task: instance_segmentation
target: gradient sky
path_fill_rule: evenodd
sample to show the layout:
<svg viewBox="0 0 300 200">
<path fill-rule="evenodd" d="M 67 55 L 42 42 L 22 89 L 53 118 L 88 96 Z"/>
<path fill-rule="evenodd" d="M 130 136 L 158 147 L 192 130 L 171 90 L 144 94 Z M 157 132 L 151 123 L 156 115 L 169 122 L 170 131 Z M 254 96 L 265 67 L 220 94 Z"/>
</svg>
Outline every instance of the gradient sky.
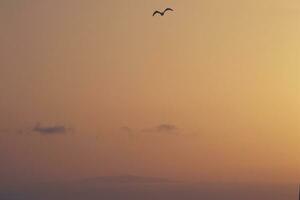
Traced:
<svg viewBox="0 0 300 200">
<path fill-rule="evenodd" d="M 300 178 L 300 41 L 300 2 L 296 0 L 175 0 L 171 1 L 109 0 L 25 0 L 0 0 L 0 185 L 30 181 L 68 180 L 74 178 L 127 174 L 162 177 L 184 180 L 222 182 L 297 182 Z M 153 10 L 167 7 L 173 7 L 176 11 L 163 17 L 152 17 Z"/>
</svg>

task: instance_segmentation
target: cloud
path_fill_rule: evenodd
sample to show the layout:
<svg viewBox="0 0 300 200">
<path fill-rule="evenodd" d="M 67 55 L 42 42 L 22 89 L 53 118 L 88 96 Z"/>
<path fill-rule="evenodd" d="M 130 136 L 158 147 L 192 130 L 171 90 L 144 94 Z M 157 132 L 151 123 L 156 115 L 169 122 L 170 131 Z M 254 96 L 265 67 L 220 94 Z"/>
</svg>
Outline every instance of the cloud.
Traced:
<svg viewBox="0 0 300 200">
<path fill-rule="evenodd" d="M 32 131 L 37 132 L 42 135 L 50 135 L 63 134 L 67 133 L 68 129 L 64 126 L 63 125 L 51 126 L 42 126 L 38 123 L 33 129 Z"/>
<path fill-rule="evenodd" d="M 171 133 L 173 134 L 178 133 L 178 129 L 179 131 L 178 127 L 172 124 L 160 124 L 160 125 L 147 129 L 142 130 L 142 132 L 147 132 L 162 133 Z"/>
<path fill-rule="evenodd" d="M 178 129 L 175 125 L 169 124 L 162 124 L 158 126 L 157 125 L 156 130 L 159 132 L 166 132 L 177 131 Z"/>
</svg>

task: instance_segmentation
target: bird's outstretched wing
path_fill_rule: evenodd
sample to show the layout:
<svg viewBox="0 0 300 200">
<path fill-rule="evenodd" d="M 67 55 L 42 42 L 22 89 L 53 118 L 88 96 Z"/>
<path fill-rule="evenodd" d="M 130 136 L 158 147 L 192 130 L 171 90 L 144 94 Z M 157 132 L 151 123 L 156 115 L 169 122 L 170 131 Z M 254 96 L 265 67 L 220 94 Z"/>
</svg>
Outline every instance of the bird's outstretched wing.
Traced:
<svg viewBox="0 0 300 200">
<path fill-rule="evenodd" d="M 155 11 L 152 16 L 156 16 L 154 15 L 158 14 L 162 15 L 162 13 L 158 11 Z"/>
<path fill-rule="evenodd" d="M 152 17 L 153 15 L 154 17 L 157 13 L 158 14 L 162 15 L 162 13 L 157 10 L 153 13 Z"/>
<path fill-rule="evenodd" d="M 166 8 L 164 12 L 171 11 L 175 11 L 171 8 Z"/>
</svg>

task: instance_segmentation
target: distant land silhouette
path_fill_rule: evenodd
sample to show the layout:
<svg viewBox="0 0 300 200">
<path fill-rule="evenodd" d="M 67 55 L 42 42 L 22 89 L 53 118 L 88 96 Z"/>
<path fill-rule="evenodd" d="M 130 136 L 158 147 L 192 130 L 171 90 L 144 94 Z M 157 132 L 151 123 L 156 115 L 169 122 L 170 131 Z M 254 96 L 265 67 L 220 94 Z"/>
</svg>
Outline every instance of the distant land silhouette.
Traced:
<svg viewBox="0 0 300 200">
<path fill-rule="evenodd" d="M 7 189 L 0 188 L 0 199 L 7 200 L 68 200 L 66 199 L 75 200 L 200 200 L 198 199 L 207 200 L 268 200 L 297 200 L 298 192 L 298 187 L 294 185 L 275 185 L 253 184 L 245 184 L 237 183 L 233 184 L 227 183 L 197 183 L 174 181 L 164 178 L 130 175 L 124 175 L 120 176 L 102 176 L 82 179 L 69 181 L 30 184 Z M 300 200 L 300 186 L 299 188 L 299 200 Z"/>
</svg>

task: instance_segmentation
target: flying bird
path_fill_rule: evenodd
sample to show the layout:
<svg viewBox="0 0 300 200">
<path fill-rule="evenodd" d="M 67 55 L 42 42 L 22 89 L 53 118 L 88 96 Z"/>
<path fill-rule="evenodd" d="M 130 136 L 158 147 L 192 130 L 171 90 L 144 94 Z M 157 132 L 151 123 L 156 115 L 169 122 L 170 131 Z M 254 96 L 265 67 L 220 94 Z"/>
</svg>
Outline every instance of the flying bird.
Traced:
<svg viewBox="0 0 300 200">
<path fill-rule="evenodd" d="M 153 14 L 152 16 L 155 16 L 157 14 L 161 14 L 159 15 L 164 16 L 164 14 L 168 11 L 175 11 L 171 8 L 166 8 L 163 12 L 159 11 L 156 10 Z"/>
</svg>

